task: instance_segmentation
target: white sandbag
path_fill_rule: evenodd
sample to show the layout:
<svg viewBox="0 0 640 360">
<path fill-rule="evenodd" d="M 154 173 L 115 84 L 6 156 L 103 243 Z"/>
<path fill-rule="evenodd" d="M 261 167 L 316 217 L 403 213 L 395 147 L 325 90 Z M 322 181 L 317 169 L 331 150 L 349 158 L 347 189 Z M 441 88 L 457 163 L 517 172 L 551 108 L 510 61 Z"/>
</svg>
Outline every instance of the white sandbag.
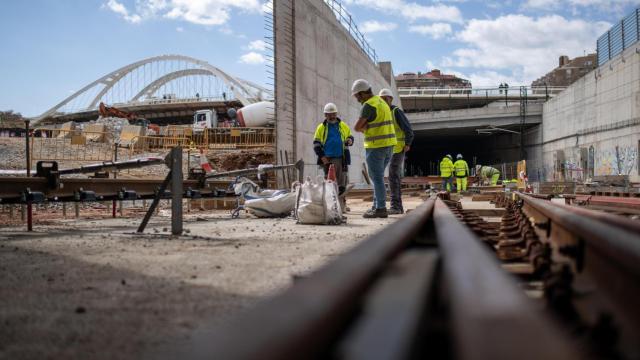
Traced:
<svg viewBox="0 0 640 360">
<path fill-rule="evenodd" d="M 294 210 L 296 202 L 296 193 L 292 192 L 282 192 L 278 194 L 270 197 L 258 198 L 245 201 L 244 206 L 250 213 L 258 217 L 282 217 L 290 215 L 293 210 Z"/>
<path fill-rule="evenodd" d="M 338 188 L 336 183 L 332 181 L 323 179 L 323 176 L 319 176 L 313 180 L 308 176 L 304 183 L 297 186 L 296 217 L 301 224 L 342 224 L 342 211 L 338 195 Z"/>
</svg>

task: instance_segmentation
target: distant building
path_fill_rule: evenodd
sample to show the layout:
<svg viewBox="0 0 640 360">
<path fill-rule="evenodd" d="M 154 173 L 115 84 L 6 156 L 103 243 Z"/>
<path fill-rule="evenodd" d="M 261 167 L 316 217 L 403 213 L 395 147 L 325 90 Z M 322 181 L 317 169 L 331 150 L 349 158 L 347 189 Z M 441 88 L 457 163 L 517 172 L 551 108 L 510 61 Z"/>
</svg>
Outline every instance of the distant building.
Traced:
<svg viewBox="0 0 640 360">
<path fill-rule="evenodd" d="M 544 76 L 532 82 L 532 86 L 548 86 L 552 87 L 559 86 L 561 87 L 570 85 L 574 82 L 582 77 L 589 72 L 597 67 L 597 55 L 594 53 L 581 57 L 577 57 L 572 60 L 567 56 L 559 56 L 559 66 Z"/>
<path fill-rule="evenodd" d="M 409 72 L 400 74 L 395 77 L 396 85 L 399 89 L 401 87 L 416 88 L 470 88 L 471 84 L 468 80 L 460 78 L 454 75 L 446 74 L 442 74 L 440 70 L 434 69 L 426 73 L 413 73 Z"/>
</svg>

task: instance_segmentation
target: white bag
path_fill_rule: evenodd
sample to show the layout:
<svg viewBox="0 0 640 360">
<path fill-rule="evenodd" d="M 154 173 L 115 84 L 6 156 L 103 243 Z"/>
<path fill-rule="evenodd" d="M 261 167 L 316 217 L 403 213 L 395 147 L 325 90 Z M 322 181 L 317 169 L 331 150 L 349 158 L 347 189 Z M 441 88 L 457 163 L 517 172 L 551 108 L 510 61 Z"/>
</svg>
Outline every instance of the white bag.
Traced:
<svg viewBox="0 0 640 360">
<path fill-rule="evenodd" d="M 297 189 L 296 211 L 295 214 L 299 224 L 330 224 L 334 225 L 342 223 L 342 211 L 338 195 L 338 187 L 336 183 L 330 180 L 325 180 L 321 174 L 313 181 L 309 176 L 303 184 L 298 184 Z"/>
<path fill-rule="evenodd" d="M 258 217 L 282 217 L 290 215 L 293 210 L 294 210 L 296 202 L 296 192 L 282 192 L 274 196 L 247 200 L 246 200 L 244 204 L 245 209 L 249 211 L 252 214 Z"/>
</svg>

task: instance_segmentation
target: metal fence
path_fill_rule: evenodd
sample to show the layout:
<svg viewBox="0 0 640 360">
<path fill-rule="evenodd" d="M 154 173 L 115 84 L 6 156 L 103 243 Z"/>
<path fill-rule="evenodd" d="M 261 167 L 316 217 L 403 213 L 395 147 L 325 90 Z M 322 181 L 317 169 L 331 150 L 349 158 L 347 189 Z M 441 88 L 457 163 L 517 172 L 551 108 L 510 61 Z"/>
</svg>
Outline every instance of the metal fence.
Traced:
<svg viewBox="0 0 640 360">
<path fill-rule="evenodd" d="M 633 45 L 640 39 L 640 8 L 636 8 L 634 11 L 614 26 L 597 40 L 597 51 L 598 65 L 601 66 L 611 59 L 624 51 L 624 50 Z"/>
<path fill-rule="evenodd" d="M 102 131 L 82 131 L 78 129 L 45 129 L 35 128 L 30 136 L 30 159 L 32 168 L 39 161 L 54 161 L 67 163 L 74 165 L 112 160 L 114 155 L 114 147 L 111 133 Z"/>
<path fill-rule="evenodd" d="M 352 17 L 339 1 L 333 0 L 323 0 L 331 9 L 334 13 L 337 19 L 344 27 L 354 39 L 361 48 L 370 58 L 373 62 L 377 64 L 378 60 L 375 49 L 367 42 L 365 37 L 358 28 Z"/>
<path fill-rule="evenodd" d="M 457 88 L 415 88 L 401 87 L 397 88 L 399 97 L 428 96 L 442 96 L 447 97 L 464 96 L 480 97 L 489 96 L 505 96 L 511 98 L 520 98 L 525 93 L 529 96 L 535 96 L 550 97 L 558 94 L 567 88 L 564 86 L 514 86 L 509 88 L 491 87 Z"/>
<path fill-rule="evenodd" d="M 186 148 L 203 149 L 226 149 L 230 150 L 241 149 L 263 148 L 271 146 L 275 146 L 275 128 L 218 128 L 204 129 L 203 131 L 195 132 L 190 128 L 176 126 L 172 126 L 167 132 L 166 136 L 137 136 L 132 143 L 133 145 L 129 147 L 131 154 L 157 150 L 166 150 L 176 146 L 181 146 Z"/>
</svg>

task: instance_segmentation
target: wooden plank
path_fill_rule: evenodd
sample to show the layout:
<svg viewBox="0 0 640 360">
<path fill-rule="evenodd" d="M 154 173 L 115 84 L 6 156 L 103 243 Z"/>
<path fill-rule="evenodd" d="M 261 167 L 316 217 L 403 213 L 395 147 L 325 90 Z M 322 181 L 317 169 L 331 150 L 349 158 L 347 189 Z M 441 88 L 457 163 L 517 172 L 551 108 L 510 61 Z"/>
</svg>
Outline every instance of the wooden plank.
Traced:
<svg viewBox="0 0 640 360">
<path fill-rule="evenodd" d="M 504 270 L 512 274 L 517 275 L 531 275 L 534 273 L 534 269 L 532 265 L 528 263 L 505 263 L 500 266 L 504 269 Z"/>
<path fill-rule="evenodd" d="M 366 300 L 363 311 L 364 316 L 359 319 L 346 336 L 338 350 L 337 357 L 343 359 L 403 359 L 410 358 L 412 350 L 421 322 L 428 306 L 435 279 L 438 260 L 437 250 L 429 249 L 415 249 L 404 253 L 387 268 L 381 279 L 371 291 Z"/>
<path fill-rule="evenodd" d="M 498 208 L 494 209 L 466 209 L 464 210 L 472 212 L 479 216 L 494 217 L 500 217 L 505 215 L 506 213 L 506 209 L 502 208 Z"/>
<path fill-rule="evenodd" d="M 473 195 L 472 197 L 472 201 L 488 201 L 495 200 L 496 196 L 494 195 Z"/>
</svg>

